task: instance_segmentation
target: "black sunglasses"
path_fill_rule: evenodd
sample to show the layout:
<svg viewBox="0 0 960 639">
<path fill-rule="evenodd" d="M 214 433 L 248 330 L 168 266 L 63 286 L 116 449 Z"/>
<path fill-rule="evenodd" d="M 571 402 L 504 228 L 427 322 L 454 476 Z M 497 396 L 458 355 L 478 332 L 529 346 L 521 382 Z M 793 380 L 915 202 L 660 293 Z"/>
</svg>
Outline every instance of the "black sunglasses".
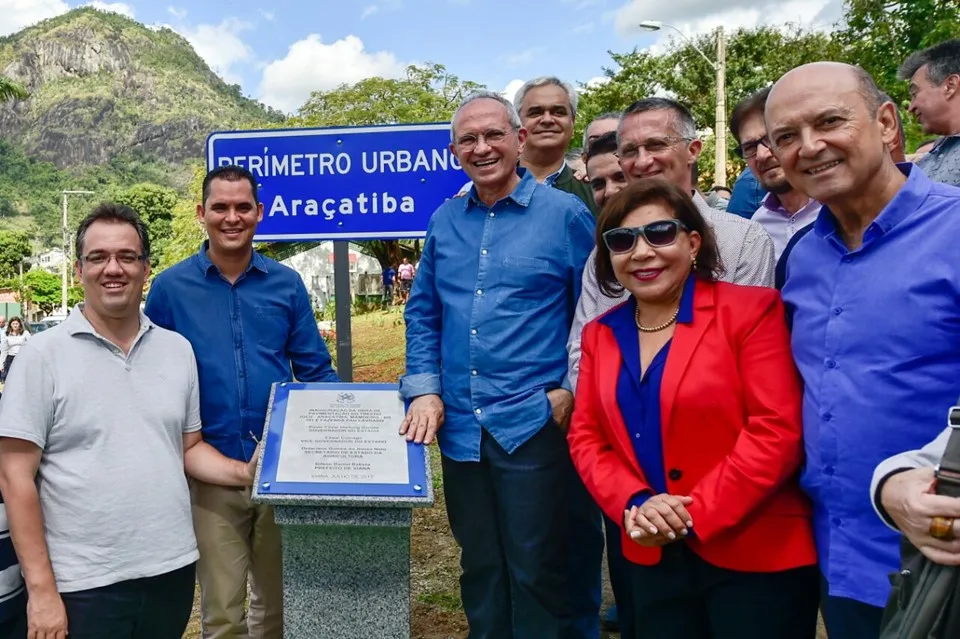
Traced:
<svg viewBox="0 0 960 639">
<path fill-rule="evenodd" d="M 602 234 L 603 240 L 609 250 L 615 254 L 625 253 L 633 250 L 638 237 L 642 236 L 648 245 L 655 248 L 660 248 L 672 245 L 676 242 L 680 230 L 688 231 L 688 227 L 678 219 L 657 221 L 641 227 L 622 227 L 609 230 Z"/>
</svg>

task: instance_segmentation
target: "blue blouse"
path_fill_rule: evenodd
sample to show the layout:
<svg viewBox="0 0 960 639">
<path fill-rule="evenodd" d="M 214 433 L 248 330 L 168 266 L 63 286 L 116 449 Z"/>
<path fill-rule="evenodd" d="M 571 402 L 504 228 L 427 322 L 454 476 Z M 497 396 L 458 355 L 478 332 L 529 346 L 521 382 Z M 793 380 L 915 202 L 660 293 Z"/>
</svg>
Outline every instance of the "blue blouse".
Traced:
<svg viewBox="0 0 960 639">
<path fill-rule="evenodd" d="M 672 340 L 668 341 L 656 355 L 641 378 L 640 347 L 639 333 L 635 323 L 636 299 L 631 297 L 629 301 L 603 317 L 599 321 L 611 328 L 620 350 L 622 362 L 617 384 L 617 401 L 638 462 L 653 492 L 643 492 L 633 497 L 626 507 L 638 506 L 654 495 L 667 492 L 663 453 L 661 408 L 660 399 L 662 379 Z M 684 286 L 680 302 L 677 323 L 692 323 L 695 276 L 691 274 Z"/>
</svg>

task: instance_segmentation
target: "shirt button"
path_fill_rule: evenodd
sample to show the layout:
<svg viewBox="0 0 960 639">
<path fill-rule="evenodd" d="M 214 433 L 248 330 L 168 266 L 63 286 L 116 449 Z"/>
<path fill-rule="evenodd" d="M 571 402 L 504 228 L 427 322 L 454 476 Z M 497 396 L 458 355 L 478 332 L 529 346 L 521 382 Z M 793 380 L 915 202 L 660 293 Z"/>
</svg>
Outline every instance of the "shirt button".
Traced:
<svg viewBox="0 0 960 639">
<path fill-rule="evenodd" d="M 836 307 L 833 311 L 835 316 L 836 315 L 838 316 L 842 314 L 843 310 L 841 307 Z"/>
<path fill-rule="evenodd" d="M 840 527 L 842 522 L 840 518 L 833 518 L 832 520 L 832 524 L 836 527 Z"/>
<path fill-rule="evenodd" d="M 636 439 L 640 439 L 641 437 L 642 436 L 638 433 L 636 433 L 635 436 Z"/>
<path fill-rule="evenodd" d="M 671 469 L 668 473 L 668 478 L 671 480 L 676 481 L 681 479 L 683 475 L 682 471 L 678 469 Z"/>
<path fill-rule="evenodd" d="M 479 415 L 483 412 L 482 411 L 480 408 L 478 408 L 474 410 L 477 415 Z"/>
<path fill-rule="evenodd" d="M 831 466 L 827 466 L 824 470 L 825 474 L 829 476 L 833 476 L 835 473 L 835 467 Z"/>
<path fill-rule="evenodd" d="M 477 330 L 475 329 L 473 329 L 470 331 L 472 336 L 477 334 Z"/>
<path fill-rule="evenodd" d="M 476 295 L 481 296 L 483 295 L 483 291 L 481 289 L 477 289 L 476 291 Z"/>
<path fill-rule="evenodd" d="M 488 216 L 492 218 L 495 217 L 495 213 L 491 211 Z"/>
<path fill-rule="evenodd" d="M 841 261 L 848 264 L 852 262 L 853 260 L 854 259 L 850 256 L 844 256 Z"/>
<path fill-rule="evenodd" d="M 822 417 L 823 421 L 828 422 L 832 420 L 832 413 L 826 412 L 828 413 L 824 413 Z"/>
<path fill-rule="evenodd" d="M 832 369 L 836 368 L 837 364 L 834 360 L 830 359 L 826 361 L 826 366 L 831 369 Z"/>
<path fill-rule="evenodd" d="M 478 371 L 476 370 L 472 370 L 471 373 L 472 376 L 476 376 L 478 375 Z"/>
<path fill-rule="evenodd" d="M 485 249 L 482 249 L 481 252 L 482 255 L 487 255 L 488 253 L 489 252 Z"/>
</svg>

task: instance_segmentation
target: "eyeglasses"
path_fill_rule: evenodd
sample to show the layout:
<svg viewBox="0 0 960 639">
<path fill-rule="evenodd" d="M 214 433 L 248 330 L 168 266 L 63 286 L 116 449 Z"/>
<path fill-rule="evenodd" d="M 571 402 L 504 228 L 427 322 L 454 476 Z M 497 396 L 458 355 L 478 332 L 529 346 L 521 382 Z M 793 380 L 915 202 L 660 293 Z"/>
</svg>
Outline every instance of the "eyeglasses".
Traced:
<svg viewBox="0 0 960 639">
<path fill-rule="evenodd" d="M 676 136 L 668 136 L 660 138 L 650 138 L 641 143 L 628 143 L 618 150 L 616 154 L 619 159 L 634 159 L 639 155 L 639 151 L 642 147 L 646 153 L 652 155 L 658 155 L 666 152 L 679 142 L 688 142 L 692 139 Z"/>
<path fill-rule="evenodd" d="M 98 267 L 107 265 L 111 259 L 115 259 L 121 267 L 128 266 L 132 266 L 137 263 L 146 261 L 147 256 L 130 251 L 122 251 L 114 254 L 103 252 L 94 252 L 79 258 L 82 263 L 86 263 L 91 266 Z"/>
<path fill-rule="evenodd" d="M 492 129 L 480 134 L 466 134 L 457 138 L 455 144 L 460 150 L 467 151 L 474 149 L 481 139 L 485 141 L 488 145 L 498 144 L 504 140 L 506 136 L 506 132 L 496 129 Z"/>
<path fill-rule="evenodd" d="M 755 140 L 745 141 L 734 149 L 735 153 L 740 157 L 744 159 L 750 159 L 756 156 L 759 146 L 763 146 L 769 150 L 772 150 L 771 142 L 766 135 Z"/>
<path fill-rule="evenodd" d="M 612 254 L 620 254 L 632 251 L 636 244 L 638 237 L 642 236 L 648 245 L 655 248 L 667 247 L 675 243 L 681 230 L 688 231 L 688 227 L 678 219 L 657 221 L 641 227 L 621 227 L 606 231 L 602 236 L 605 244 Z"/>
</svg>

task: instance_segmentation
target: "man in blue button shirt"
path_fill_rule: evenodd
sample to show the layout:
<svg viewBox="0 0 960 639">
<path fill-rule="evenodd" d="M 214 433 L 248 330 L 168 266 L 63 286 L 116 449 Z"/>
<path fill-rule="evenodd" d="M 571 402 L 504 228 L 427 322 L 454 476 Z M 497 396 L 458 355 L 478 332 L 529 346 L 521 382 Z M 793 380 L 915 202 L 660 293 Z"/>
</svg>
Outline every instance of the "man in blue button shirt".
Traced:
<svg viewBox="0 0 960 639">
<path fill-rule="evenodd" d="M 328 351 L 319 334 L 307 290 L 297 272 L 253 251 L 253 238 L 264 207 L 258 200 L 255 178 L 245 169 L 229 165 L 210 172 L 203 182 L 202 202 L 196 210 L 209 238 L 197 253 L 158 275 L 151 288 L 144 311 L 152 321 L 189 339 L 198 363 L 203 439 L 228 457 L 244 461 L 251 460 L 262 434 L 271 385 L 276 382 L 338 382 Z M 204 639 L 247 637 L 282 639 L 282 561 L 280 531 L 274 521 L 273 508 L 252 503 L 249 488 L 219 486 L 194 480 L 191 485 L 194 523 L 200 555 L 197 571 L 201 589 Z M 248 576 L 251 592 L 249 615 L 243 610 Z"/>
<path fill-rule="evenodd" d="M 896 105 L 884 101 L 872 78 L 860 68 L 837 63 L 818 63 L 795 68 L 778 81 L 768 99 L 765 116 L 769 140 L 790 184 L 825 205 L 810 231 L 796 243 L 788 265 L 783 297 L 793 318 L 792 349 L 805 386 L 803 411 L 806 463 L 800 482 L 814 503 L 814 523 L 822 576 L 822 608 L 829 635 L 846 639 L 876 639 L 889 589 L 888 575 L 899 567 L 898 537 L 873 512 L 869 488 L 874 468 L 888 456 L 923 446 L 940 432 L 943 413 L 960 392 L 960 254 L 955 245 L 960 233 L 960 190 L 933 182 L 915 165 L 894 163 L 888 148 L 898 134 Z"/>
<path fill-rule="evenodd" d="M 572 465 L 564 436 L 573 402 L 567 377 L 565 347 L 577 300 L 584 263 L 593 246 L 594 221 L 590 211 L 577 197 L 537 183 L 532 174 L 515 168 L 527 134 L 514 107 L 497 93 L 483 92 L 469 96 L 453 116 L 451 149 L 474 184 L 466 197 L 449 200 L 431 218 L 418 273 L 405 313 L 407 325 L 406 375 L 401 379 L 401 393 L 412 402 L 400 431 L 415 441 L 431 441 L 438 428 L 449 524 L 462 550 L 461 594 L 472 637 L 494 639 L 553 639 L 580 636 L 573 628 L 567 572 L 567 496 L 564 490 Z"/>
</svg>

